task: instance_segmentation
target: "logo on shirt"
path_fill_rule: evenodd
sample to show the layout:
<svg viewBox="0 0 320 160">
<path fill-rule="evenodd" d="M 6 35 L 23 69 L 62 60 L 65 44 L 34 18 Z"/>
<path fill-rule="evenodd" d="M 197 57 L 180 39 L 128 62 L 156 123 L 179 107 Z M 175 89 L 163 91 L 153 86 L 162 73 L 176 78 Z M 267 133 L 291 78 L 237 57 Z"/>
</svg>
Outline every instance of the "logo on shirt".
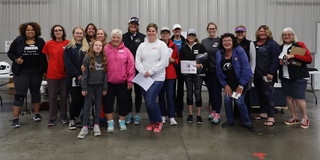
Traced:
<svg viewBox="0 0 320 160">
<path fill-rule="evenodd" d="M 102 64 L 100 63 L 95 62 L 95 69 L 96 71 L 103 70 Z"/>
<path fill-rule="evenodd" d="M 29 45 L 31 46 L 25 46 L 24 49 L 24 53 L 21 55 L 26 56 L 38 56 L 39 55 L 38 48 L 38 47 L 34 45 Z"/>
<path fill-rule="evenodd" d="M 134 43 L 140 43 L 141 42 L 140 38 L 136 38 L 134 41 L 136 42 Z"/>
<path fill-rule="evenodd" d="M 232 64 L 229 62 L 228 62 L 224 64 L 223 67 L 223 71 L 228 71 L 232 70 Z"/>
<path fill-rule="evenodd" d="M 217 48 L 218 47 L 218 43 L 216 41 L 213 45 L 213 48 Z"/>
</svg>

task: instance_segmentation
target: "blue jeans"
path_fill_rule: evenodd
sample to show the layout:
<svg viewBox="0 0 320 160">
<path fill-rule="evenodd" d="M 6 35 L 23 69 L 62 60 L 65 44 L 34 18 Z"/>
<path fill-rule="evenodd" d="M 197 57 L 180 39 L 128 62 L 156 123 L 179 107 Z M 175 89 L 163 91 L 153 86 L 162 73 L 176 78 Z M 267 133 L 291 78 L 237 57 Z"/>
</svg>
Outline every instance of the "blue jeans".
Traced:
<svg viewBox="0 0 320 160">
<path fill-rule="evenodd" d="M 162 120 L 159 105 L 156 100 L 163 86 L 164 82 L 165 81 L 155 81 L 147 91 L 146 91 L 141 87 L 142 94 L 144 97 L 146 105 L 146 107 L 150 122 L 162 122 Z"/>
<path fill-rule="evenodd" d="M 166 79 L 164 83 L 164 85 L 159 95 L 159 101 L 161 113 L 162 116 L 167 116 L 167 114 L 169 118 L 173 118 L 174 116 L 174 97 L 175 83 L 176 79 Z M 166 103 L 167 100 L 167 105 Z M 166 98 L 165 96 L 166 94 Z"/>
<path fill-rule="evenodd" d="M 246 93 L 242 93 L 242 95 L 237 99 L 235 99 L 235 102 L 237 106 L 241 116 L 243 124 L 246 125 L 250 125 L 251 123 L 248 112 L 247 107 L 244 101 Z M 225 108 L 227 119 L 227 120 L 229 123 L 233 123 L 234 121 L 233 110 L 232 105 L 233 107 L 232 102 L 234 98 L 233 98 L 230 96 L 224 95 L 224 100 Z"/>
</svg>

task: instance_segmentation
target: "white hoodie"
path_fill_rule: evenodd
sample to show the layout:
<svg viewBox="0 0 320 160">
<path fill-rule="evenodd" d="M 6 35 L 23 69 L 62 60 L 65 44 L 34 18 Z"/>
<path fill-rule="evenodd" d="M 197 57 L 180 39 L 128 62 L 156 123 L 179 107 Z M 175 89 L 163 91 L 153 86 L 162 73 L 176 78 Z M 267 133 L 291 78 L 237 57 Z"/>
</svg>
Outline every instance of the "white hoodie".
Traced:
<svg viewBox="0 0 320 160">
<path fill-rule="evenodd" d="M 168 48 L 166 44 L 162 41 L 158 39 L 156 41 L 151 43 L 147 41 L 144 42 L 140 44 L 137 50 L 135 60 L 136 61 L 135 66 L 138 71 L 139 72 L 144 73 L 148 71 L 152 79 L 156 81 L 164 81 L 165 79 L 165 68 L 169 59 L 168 52 Z"/>
</svg>

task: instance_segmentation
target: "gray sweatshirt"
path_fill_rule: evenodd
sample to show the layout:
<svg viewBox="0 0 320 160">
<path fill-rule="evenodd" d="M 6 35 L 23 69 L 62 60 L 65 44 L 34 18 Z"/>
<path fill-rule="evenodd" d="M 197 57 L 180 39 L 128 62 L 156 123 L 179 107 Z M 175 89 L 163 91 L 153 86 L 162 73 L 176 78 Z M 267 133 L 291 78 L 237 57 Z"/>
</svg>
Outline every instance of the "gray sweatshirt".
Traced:
<svg viewBox="0 0 320 160">
<path fill-rule="evenodd" d="M 91 85 L 103 85 L 103 91 L 107 91 L 107 72 L 105 71 L 103 71 L 102 62 L 102 57 L 100 54 L 99 56 L 95 56 L 95 70 L 92 70 L 90 67 L 90 58 L 87 56 L 84 57 L 83 63 L 85 67 L 85 71 L 82 74 L 82 91 L 87 91 L 87 87 Z"/>
<path fill-rule="evenodd" d="M 220 38 L 218 37 L 216 38 L 207 38 L 202 40 L 201 44 L 206 48 L 208 54 L 208 58 L 209 60 L 207 65 L 206 63 L 206 66 L 208 70 L 208 72 L 210 72 L 212 73 L 216 71 L 216 54 L 218 50 Z"/>
</svg>

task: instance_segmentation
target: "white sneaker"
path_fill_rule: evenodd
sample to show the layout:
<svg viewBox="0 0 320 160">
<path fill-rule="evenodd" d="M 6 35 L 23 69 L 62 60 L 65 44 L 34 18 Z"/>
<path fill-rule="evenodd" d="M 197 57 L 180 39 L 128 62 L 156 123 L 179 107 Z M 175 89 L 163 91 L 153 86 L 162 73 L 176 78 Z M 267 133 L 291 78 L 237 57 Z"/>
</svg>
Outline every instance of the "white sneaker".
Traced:
<svg viewBox="0 0 320 160">
<path fill-rule="evenodd" d="M 170 118 L 169 121 L 171 126 L 177 125 L 177 123 L 174 118 Z"/>
<path fill-rule="evenodd" d="M 125 122 L 125 120 L 119 120 L 119 123 L 120 131 L 126 131 L 127 129 Z"/>
<path fill-rule="evenodd" d="M 99 125 L 94 125 L 93 132 L 94 132 L 94 136 L 100 136 L 101 134 L 101 133 Z"/>
<path fill-rule="evenodd" d="M 166 121 L 166 117 L 164 116 L 162 116 L 162 122 L 164 125 Z"/>
<path fill-rule="evenodd" d="M 81 139 L 85 138 L 85 137 L 88 133 L 88 128 L 87 127 L 83 127 L 77 137 L 77 138 Z"/>
<path fill-rule="evenodd" d="M 107 120 L 108 125 L 107 132 L 109 133 L 114 132 L 114 121 L 112 120 L 108 121 Z"/>
</svg>

